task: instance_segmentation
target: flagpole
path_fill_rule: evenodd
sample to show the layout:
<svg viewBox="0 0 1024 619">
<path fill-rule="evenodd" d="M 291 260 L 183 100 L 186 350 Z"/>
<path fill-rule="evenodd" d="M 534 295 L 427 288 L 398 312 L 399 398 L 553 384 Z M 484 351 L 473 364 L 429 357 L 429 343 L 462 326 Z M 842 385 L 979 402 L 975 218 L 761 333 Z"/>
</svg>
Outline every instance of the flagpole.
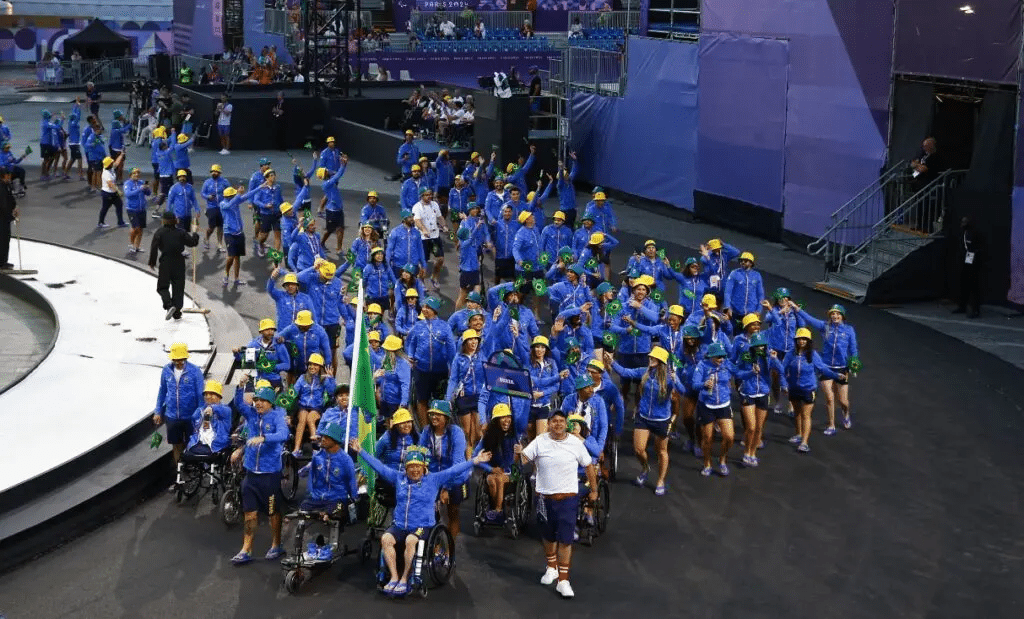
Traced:
<svg viewBox="0 0 1024 619">
<path fill-rule="evenodd" d="M 358 283 L 356 315 L 355 321 L 353 351 L 353 359 L 350 376 L 349 393 L 350 393 L 349 414 L 351 414 L 352 408 L 352 403 L 355 398 L 356 381 L 359 370 L 359 360 L 362 343 L 362 330 L 364 305 L 363 282 L 362 278 L 359 278 Z M 345 449 L 347 449 L 351 438 L 351 421 L 346 426 Z M 356 414 L 361 415 L 360 411 L 356 408 Z"/>
</svg>

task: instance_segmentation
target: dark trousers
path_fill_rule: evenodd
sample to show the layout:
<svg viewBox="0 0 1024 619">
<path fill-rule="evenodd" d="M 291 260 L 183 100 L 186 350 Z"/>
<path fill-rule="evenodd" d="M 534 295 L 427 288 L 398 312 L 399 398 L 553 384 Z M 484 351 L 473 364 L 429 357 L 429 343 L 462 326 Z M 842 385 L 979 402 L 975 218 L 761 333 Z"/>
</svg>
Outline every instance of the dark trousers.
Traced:
<svg viewBox="0 0 1024 619">
<path fill-rule="evenodd" d="M 565 216 L 565 225 L 572 229 L 575 227 L 577 213 L 576 209 L 564 210 L 563 213 Z"/>
<path fill-rule="evenodd" d="M 961 264 L 960 285 L 960 291 L 959 308 L 968 311 L 975 313 L 980 312 L 981 296 L 981 292 L 980 271 L 977 265 L 973 264 Z"/>
<path fill-rule="evenodd" d="M 20 185 L 23 190 L 26 186 L 25 179 L 26 174 L 24 168 L 17 166 L 13 166 L 12 171 L 12 175 L 13 179 L 20 181 Z"/>
<path fill-rule="evenodd" d="M 11 234 L 11 229 L 12 221 L 0 221 L 0 267 L 9 263 L 10 262 L 9 257 Z"/>
<path fill-rule="evenodd" d="M 159 265 L 157 284 L 157 291 L 161 297 L 164 309 L 175 307 L 180 311 L 183 305 L 184 289 L 186 277 L 185 261 L 179 256 L 172 262 L 163 262 Z"/>
<path fill-rule="evenodd" d="M 123 217 L 123 203 L 120 194 L 101 191 L 102 197 L 102 204 L 99 216 L 99 223 L 104 223 L 105 218 L 111 206 L 114 206 L 119 226 L 125 224 Z"/>
</svg>

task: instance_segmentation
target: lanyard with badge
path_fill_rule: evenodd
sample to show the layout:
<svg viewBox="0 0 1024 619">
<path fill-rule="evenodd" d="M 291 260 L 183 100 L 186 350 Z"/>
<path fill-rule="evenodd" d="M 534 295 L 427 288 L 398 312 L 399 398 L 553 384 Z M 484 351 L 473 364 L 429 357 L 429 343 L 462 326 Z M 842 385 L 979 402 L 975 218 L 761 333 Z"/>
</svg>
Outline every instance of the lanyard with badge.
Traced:
<svg viewBox="0 0 1024 619">
<path fill-rule="evenodd" d="M 963 242 L 965 250 L 965 254 L 964 263 L 970 265 L 974 264 L 975 256 L 975 252 L 970 251 L 970 247 L 968 242 L 967 233 L 963 234 Z"/>
</svg>

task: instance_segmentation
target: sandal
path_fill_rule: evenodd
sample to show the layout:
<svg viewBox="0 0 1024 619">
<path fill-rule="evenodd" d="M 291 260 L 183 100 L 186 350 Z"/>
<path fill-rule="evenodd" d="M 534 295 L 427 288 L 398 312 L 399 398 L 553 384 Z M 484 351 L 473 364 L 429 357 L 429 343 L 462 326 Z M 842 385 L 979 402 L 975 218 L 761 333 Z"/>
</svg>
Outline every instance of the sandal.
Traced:
<svg viewBox="0 0 1024 619">
<path fill-rule="evenodd" d="M 402 597 L 408 594 L 410 590 L 408 583 L 403 583 L 399 582 L 401 583 L 397 583 L 393 590 L 392 594 L 396 597 Z"/>
<path fill-rule="evenodd" d="M 390 596 L 394 594 L 394 590 L 399 585 L 398 581 L 390 581 L 383 587 L 382 592 L 386 595 Z"/>
<path fill-rule="evenodd" d="M 842 424 L 845 429 L 851 429 L 852 427 L 852 422 L 850 414 L 843 417 L 843 419 Z"/>
<path fill-rule="evenodd" d="M 656 487 L 654 492 L 656 496 L 664 496 L 666 492 L 666 487 L 664 484 L 660 484 Z"/>
<path fill-rule="evenodd" d="M 231 563 L 236 566 L 240 566 L 251 562 L 252 560 L 250 553 L 243 551 L 239 551 L 235 556 L 231 558 Z"/>
</svg>

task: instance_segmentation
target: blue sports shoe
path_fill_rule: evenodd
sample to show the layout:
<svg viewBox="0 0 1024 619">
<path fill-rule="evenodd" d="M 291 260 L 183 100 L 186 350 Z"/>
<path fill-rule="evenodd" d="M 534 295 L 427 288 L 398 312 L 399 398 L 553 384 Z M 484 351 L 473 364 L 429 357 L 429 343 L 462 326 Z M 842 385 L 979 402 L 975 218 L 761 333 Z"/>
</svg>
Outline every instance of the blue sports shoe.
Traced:
<svg viewBox="0 0 1024 619">
<path fill-rule="evenodd" d="M 279 558 L 285 555 L 286 553 L 282 546 L 272 546 L 267 552 L 265 556 L 265 560 L 274 560 Z"/>
<path fill-rule="evenodd" d="M 333 559 L 333 552 L 332 548 L 329 544 L 325 544 L 318 549 L 317 559 L 321 561 L 329 561 Z"/>
<path fill-rule="evenodd" d="M 316 560 L 318 553 L 318 545 L 314 542 L 309 542 L 307 545 L 307 549 L 304 558 L 308 560 Z"/>
</svg>

